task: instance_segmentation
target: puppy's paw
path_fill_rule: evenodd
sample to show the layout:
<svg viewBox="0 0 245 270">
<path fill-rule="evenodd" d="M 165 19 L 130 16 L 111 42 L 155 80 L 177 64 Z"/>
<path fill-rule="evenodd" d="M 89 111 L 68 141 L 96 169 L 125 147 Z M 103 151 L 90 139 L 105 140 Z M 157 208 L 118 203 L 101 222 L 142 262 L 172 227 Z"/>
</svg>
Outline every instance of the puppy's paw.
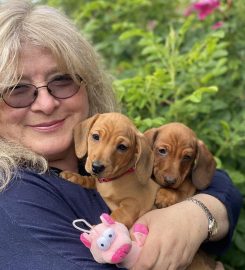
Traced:
<svg viewBox="0 0 245 270">
<path fill-rule="evenodd" d="M 161 188 L 158 192 L 156 196 L 155 203 L 156 207 L 159 208 L 164 208 L 174 204 L 177 203 L 177 197 L 176 192 L 165 188 Z"/>
<path fill-rule="evenodd" d="M 75 184 L 77 184 L 85 188 L 95 189 L 96 187 L 96 178 L 95 178 L 92 176 L 83 176 L 77 173 L 69 171 L 62 171 L 60 174 L 61 177 Z"/>
<path fill-rule="evenodd" d="M 62 171 L 59 175 L 63 178 L 71 182 L 76 183 L 76 184 L 80 182 L 79 179 L 83 177 L 82 176 L 76 173 L 69 171 Z"/>
</svg>

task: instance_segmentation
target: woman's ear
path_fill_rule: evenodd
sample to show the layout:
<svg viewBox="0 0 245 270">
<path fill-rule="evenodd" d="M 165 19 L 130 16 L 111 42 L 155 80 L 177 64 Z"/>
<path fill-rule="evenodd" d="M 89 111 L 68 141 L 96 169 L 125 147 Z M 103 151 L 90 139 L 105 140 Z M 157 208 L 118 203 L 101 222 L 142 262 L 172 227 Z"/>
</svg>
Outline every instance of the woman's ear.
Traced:
<svg viewBox="0 0 245 270">
<path fill-rule="evenodd" d="M 97 114 L 77 124 L 74 129 L 74 135 L 75 151 L 78 158 L 80 158 L 84 157 L 87 153 L 87 143 L 89 132 L 93 125 L 100 115 L 101 114 Z"/>
<path fill-rule="evenodd" d="M 192 181 L 194 185 L 197 189 L 203 189 L 207 187 L 211 182 L 216 169 L 216 163 L 213 156 L 204 143 L 200 140 L 198 140 L 197 145 L 197 157 L 195 161 L 195 164 L 192 171 Z"/>
</svg>

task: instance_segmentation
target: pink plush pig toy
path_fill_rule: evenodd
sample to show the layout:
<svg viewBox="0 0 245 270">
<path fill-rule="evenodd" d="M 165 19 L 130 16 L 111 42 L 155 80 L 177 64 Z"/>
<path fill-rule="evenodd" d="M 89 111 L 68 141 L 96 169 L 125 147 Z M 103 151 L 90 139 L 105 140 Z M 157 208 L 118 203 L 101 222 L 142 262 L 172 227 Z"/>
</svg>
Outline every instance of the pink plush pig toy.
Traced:
<svg viewBox="0 0 245 270">
<path fill-rule="evenodd" d="M 113 220 L 110 215 L 104 213 L 100 217 L 102 223 L 97 225 L 93 226 L 83 219 L 73 220 L 73 226 L 82 232 L 80 236 L 80 239 L 85 246 L 89 248 L 95 260 L 99 263 L 105 263 L 116 264 L 120 268 L 125 268 L 129 269 L 133 266 L 137 259 L 145 240 L 148 233 L 148 230 L 146 226 L 142 224 L 135 224 L 133 228 L 133 234 L 136 240 L 131 240 L 129 232 L 126 226 Z M 87 230 L 81 228 L 76 225 L 77 222 L 82 222 L 91 229 Z"/>
</svg>

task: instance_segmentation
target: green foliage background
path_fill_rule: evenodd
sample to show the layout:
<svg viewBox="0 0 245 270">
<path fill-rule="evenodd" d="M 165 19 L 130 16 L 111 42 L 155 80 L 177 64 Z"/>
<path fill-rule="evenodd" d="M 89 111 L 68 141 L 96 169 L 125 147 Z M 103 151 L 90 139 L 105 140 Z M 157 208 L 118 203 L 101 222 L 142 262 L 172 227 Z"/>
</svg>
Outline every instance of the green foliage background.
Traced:
<svg viewBox="0 0 245 270">
<path fill-rule="evenodd" d="M 219 167 L 227 170 L 234 182 L 245 197 L 245 111 L 244 107 L 245 91 L 245 0 L 227 1 L 221 1 L 221 7 L 203 21 L 198 20 L 196 13 L 188 17 L 182 16 L 185 9 L 191 2 L 187 0 L 176 0 L 172 1 L 160 0 L 56 0 L 40 1 L 59 8 L 71 17 L 103 57 L 105 65 L 114 77 L 114 85 L 118 98 L 122 105 L 123 112 L 133 119 L 138 127 L 143 131 L 148 128 L 173 121 L 180 121 L 191 127 L 208 146 L 214 154 Z M 227 269 L 245 270 L 245 206 L 243 208 L 233 240 L 232 246 L 226 255 L 220 258 L 224 263 Z M 219 21 L 223 21 L 225 25 L 214 31 L 211 26 Z"/>
</svg>

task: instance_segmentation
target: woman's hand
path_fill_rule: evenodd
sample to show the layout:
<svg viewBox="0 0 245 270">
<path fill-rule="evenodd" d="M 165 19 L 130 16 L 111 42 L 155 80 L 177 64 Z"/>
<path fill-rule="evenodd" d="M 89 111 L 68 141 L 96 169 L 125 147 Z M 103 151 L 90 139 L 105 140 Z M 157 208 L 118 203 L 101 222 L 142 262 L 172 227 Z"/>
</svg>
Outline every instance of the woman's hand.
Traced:
<svg viewBox="0 0 245 270">
<path fill-rule="evenodd" d="M 149 212 L 140 218 L 136 223 L 142 223 L 147 225 L 149 229 L 149 233 L 147 237 L 138 260 L 132 269 L 135 270 L 167 270 L 185 269 L 191 262 L 200 245 L 207 237 L 208 223 L 207 218 L 198 207 L 193 206 L 192 203 L 186 201 L 163 209 L 159 209 Z"/>
<path fill-rule="evenodd" d="M 183 201 L 183 202 L 161 209 L 154 210 L 147 213 L 139 219 L 138 219 L 136 223 L 142 223 L 148 226 L 149 232 L 139 257 L 132 270 L 181 270 L 186 268 L 191 262 L 195 254 L 203 241 L 207 238 L 208 232 L 208 220 L 204 211 L 197 205 L 190 201 Z M 214 216 L 218 224 L 218 232 L 213 240 L 218 240 L 224 237 L 227 233 L 229 225 L 226 209 L 220 201 L 214 197 L 206 194 L 198 194 L 195 197 L 206 205 Z M 223 268 L 222 264 L 217 264 L 217 270 Z"/>
</svg>

